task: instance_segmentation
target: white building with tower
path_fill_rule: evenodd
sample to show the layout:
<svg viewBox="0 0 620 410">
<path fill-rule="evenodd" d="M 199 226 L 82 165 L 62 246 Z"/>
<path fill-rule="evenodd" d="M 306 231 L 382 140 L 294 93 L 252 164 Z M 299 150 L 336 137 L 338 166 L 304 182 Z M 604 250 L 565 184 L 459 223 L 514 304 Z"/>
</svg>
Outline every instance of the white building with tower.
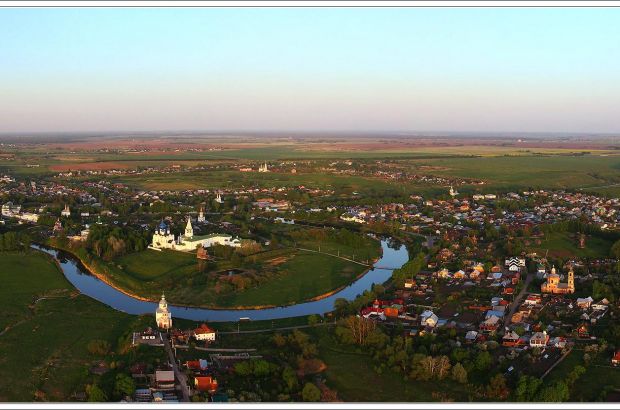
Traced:
<svg viewBox="0 0 620 410">
<path fill-rule="evenodd" d="M 198 223 L 205 223 L 206 219 L 204 214 L 204 210 L 201 206 L 197 220 Z"/>
<path fill-rule="evenodd" d="M 157 325 L 160 329 L 164 329 L 166 330 L 172 328 L 172 319 L 170 311 L 169 311 L 167 302 L 163 293 L 162 292 L 162 297 L 156 310 L 155 316 Z"/>
<path fill-rule="evenodd" d="M 61 212 L 61 216 L 64 217 L 70 217 L 71 213 L 71 212 L 68 205 L 65 205 L 64 209 Z"/>
<path fill-rule="evenodd" d="M 216 196 L 215 202 L 216 202 L 220 204 L 222 204 L 224 202 L 222 198 L 220 193 L 218 192 Z"/>
<path fill-rule="evenodd" d="M 191 223 L 191 219 L 188 217 L 184 233 L 175 238 L 174 234 L 171 233 L 168 225 L 163 220 L 153 236 L 152 242 L 149 248 L 157 250 L 167 249 L 190 252 L 196 251 L 198 247 L 208 248 L 215 245 L 219 245 L 235 247 L 240 247 L 241 243 L 240 239 L 234 238 L 230 235 L 218 233 L 200 236 L 194 236 L 193 227 Z"/>
<path fill-rule="evenodd" d="M 265 172 L 269 172 L 268 166 L 266 162 L 264 164 L 260 166 L 258 172 L 264 173 Z"/>
</svg>

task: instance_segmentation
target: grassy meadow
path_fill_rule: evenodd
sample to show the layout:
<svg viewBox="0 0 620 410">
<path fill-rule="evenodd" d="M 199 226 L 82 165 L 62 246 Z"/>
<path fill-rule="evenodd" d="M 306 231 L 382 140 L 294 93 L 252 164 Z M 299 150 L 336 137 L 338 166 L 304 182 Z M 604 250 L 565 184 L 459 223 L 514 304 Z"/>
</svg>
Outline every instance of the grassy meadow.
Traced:
<svg viewBox="0 0 620 410">
<path fill-rule="evenodd" d="M 528 250 L 543 256 L 548 253 L 549 257 L 566 259 L 575 257 L 580 258 L 604 258 L 610 256 L 610 251 L 613 241 L 595 236 L 587 236 L 584 249 L 578 248 L 578 240 L 576 236 L 568 232 L 553 232 L 545 235 L 540 245 L 534 244 Z"/>
<path fill-rule="evenodd" d="M 0 274 L 3 285 L 0 289 L 0 307 L 4 313 L 0 323 L 0 382 L 0 401 L 66 400 L 76 391 L 83 391 L 85 381 L 88 376 L 87 368 L 94 359 L 87 350 L 87 344 L 94 339 L 105 340 L 114 345 L 118 339 L 137 318 L 113 310 L 85 296 L 79 295 L 48 256 L 32 251 L 25 254 L 15 253 L 1 253 Z"/>
<path fill-rule="evenodd" d="M 93 265 L 118 286 L 136 295 L 152 299 L 158 298 L 164 289 L 169 302 L 186 305 L 219 307 L 284 305 L 311 299 L 346 285 L 366 270 L 364 266 L 329 255 L 288 248 L 274 254 L 245 268 L 225 260 L 217 260 L 201 270 L 200 265 L 194 254 L 167 250 L 161 252 L 148 249 L 140 252 L 130 254 L 110 262 L 95 260 Z M 379 246 L 374 242 L 364 249 L 354 250 L 346 246 L 326 243 L 320 251 L 337 253 L 340 248 L 342 257 L 350 257 L 356 252 L 356 260 L 371 260 L 379 255 Z M 218 285 L 218 281 L 227 281 L 226 272 L 240 267 L 243 272 L 233 275 L 259 275 L 261 279 L 257 285 L 240 289 L 227 289 Z M 311 244 L 307 244 L 309 248 L 316 249 Z"/>
</svg>

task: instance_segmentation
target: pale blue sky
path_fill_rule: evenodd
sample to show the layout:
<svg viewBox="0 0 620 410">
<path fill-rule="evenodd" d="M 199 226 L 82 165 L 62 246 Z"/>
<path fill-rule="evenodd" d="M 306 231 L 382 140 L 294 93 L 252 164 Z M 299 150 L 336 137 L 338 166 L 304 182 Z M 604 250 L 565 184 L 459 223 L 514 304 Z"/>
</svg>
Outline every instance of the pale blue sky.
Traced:
<svg viewBox="0 0 620 410">
<path fill-rule="evenodd" d="M 127 9 L 56 9 L 0 9 L 0 131 L 153 130 L 388 130 L 620 132 L 620 9 L 603 9 L 379 8 Z"/>
</svg>

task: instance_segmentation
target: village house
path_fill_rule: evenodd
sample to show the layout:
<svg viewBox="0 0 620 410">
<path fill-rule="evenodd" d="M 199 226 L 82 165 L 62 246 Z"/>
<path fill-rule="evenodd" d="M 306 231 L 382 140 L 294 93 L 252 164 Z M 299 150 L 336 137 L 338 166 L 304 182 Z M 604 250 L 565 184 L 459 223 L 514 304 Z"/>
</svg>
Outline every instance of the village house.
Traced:
<svg viewBox="0 0 620 410">
<path fill-rule="evenodd" d="M 549 336 L 546 331 L 542 331 L 544 332 L 535 332 L 531 337 L 529 343 L 531 348 L 537 347 L 542 348 L 546 347 L 546 346 L 549 341 Z"/>
<path fill-rule="evenodd" d="M 620 350 L 617 350 L 611 360 L 611 364 L 614 366 L 616 366 L 620 365 Z"/>
<path fill-rule="evenodd" d="M 193 333 L 194 338 L 199 341 L 215 341 L 216 337 L 216 332 L 205 324 L 203 323 L 201 326 L 194 330 Z"/>
<path fill-rule="evenodd" d="M 502 339 L 502 345 L 508 347 L 514 347 L 518 345 L 520 339 L 519 335 L 514 332 L 515 331 L 510 331 L 505 334 Z"/>
<path fill-rule="evenodd" d="M 432 311 L 428 310 L 426 310 L 420 315 L 421 319 L 421 325 L 433 328 L 437 325 L 439 319 L 438 318 Z"/>
<path fill-rule="evenodd" d="M 583 338 L 588 338 L 590 337 L 589 326 L 584 322 L 578 326 L 577 331 L 578 337 Z"/>
<path fill-rule="evenodd" d="M 589 309 L 591 306 L 593 301 L 592 297 L 589 297 L 585 298 L 579 298 L 576 300 L 576 304 L 578 308 L 583 309 Z"/>
<path fill-rule="evenodd" d="M 479 335 L 479 334 L 477 331 L 471 330 L 467 332 L 465 336 L 465 342 L 469 344 L 472 343 L 474 343 L 477 339 Z"/>
<path fill-rule="evenodd" d="M 482 322 L 480 323 L 479 328 L 480 330 L 484 332 L 491 333 L 496 332 L 500 325 L 500 317 L 494 315 L 488 317 Z"/>
<path fill-rule="evenodd" d="M 155 380 L 157 388 L 163 390 L 173 390 L 175 386 L 175 380 L 174 371 L 170 370 L 156 370 L 155 375 Z"/>
<path fill-rule="evenodd" d="M 189 370 L 197 372 L 205 372 L 209 367 L 208 361 L 204 359 L 197 359 L 199 360 L 188 361 L 184 364 Z"/>
<path fill-rule="evenodd" d="M 525 300 L 523 303 L 526 305 L 533 306 L 540 305 L 542 302 L 542 298 L 540 295 L 536 294 L 530 294 Z"/>
<path fill-rule="evenodd" d="M 194 379 L 194 385 L 197 390 L 203 392 L 207 392 L 211 394 L 216 393 L 218 386 L 218 381 L 211 376 L 196 376 Z"/>
</svg>

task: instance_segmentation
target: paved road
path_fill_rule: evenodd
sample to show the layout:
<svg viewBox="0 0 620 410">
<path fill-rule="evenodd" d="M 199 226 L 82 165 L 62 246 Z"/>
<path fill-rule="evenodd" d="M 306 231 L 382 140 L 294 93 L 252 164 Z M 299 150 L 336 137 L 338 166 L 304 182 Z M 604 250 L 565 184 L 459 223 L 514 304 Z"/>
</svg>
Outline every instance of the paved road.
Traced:
<svg viewBox="0 0 620 410">
<path fill-rule="evenodd" d="M 535 275 L 534 273 L 528 273 L 524 282 L 524 285 L 520 292 L 517 294 L 513 301 L 509 312 L 505 319 L 507 322 L 510 321 L 516 310 L 520 305 L 523 298 L 528 292 L 527 290 L 529 286 Z"/>
<path fill-rule="evenodd" d="M 169 356 L 169 360 L 172 365 L 175 377 L 179 382 L 182 396 L 182 402 L 189 402 L 189 395 L 188 390 L 187 377 L 184 373 L 180 371 L 169 340 L 168 334 L 162 332 L 162 337 L 164 344 L 165 349 Z"/>
</svg>

